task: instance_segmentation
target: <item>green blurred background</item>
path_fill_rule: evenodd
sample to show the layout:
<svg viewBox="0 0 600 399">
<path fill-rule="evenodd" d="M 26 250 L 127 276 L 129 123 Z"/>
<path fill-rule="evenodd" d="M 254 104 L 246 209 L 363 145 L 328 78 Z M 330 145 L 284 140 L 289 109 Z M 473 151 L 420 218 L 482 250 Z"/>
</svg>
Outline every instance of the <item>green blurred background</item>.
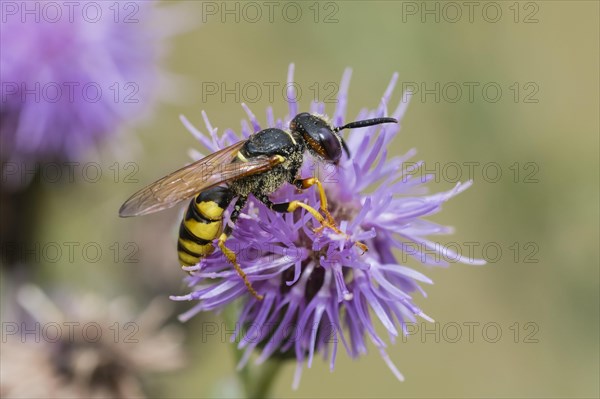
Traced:
<svg viewBox="0 0 600 399">
<path fill-rule="evenodd" d="M 140 145 L 119 158 L 108 148 L 100 155 L 102 166 L 133 161 L 139 166 L 134 184 L 103 177 L 99 183 L 46 187 L 46 214 L 40 241 L 118 243 L 136 242 L 138 263 L 111 262 L 72 264 L 43 264 L 39 284 L 64 284 L 108 298 L 126 293 L 136 297 L 141 307 L 153 292 L 161 295 L 186 293 L 175 257 L 174 241 L 178 210 L 127 220 L 117 218 L 118 206 L 135 190 L 189 161 L 188 149 L 201 149 L 177 118 L 183 114 L 205 132 L 200 111 L 205 109 L 215 127 L 239 129 L 239 121 L 246 115 L 233 97 L 207 96 L 206 82 L 233 84 L 275 82 L 283 86 L 290 61 L 296 64 L 296 80 L 304 90 L 300 109 L 307 109 L 312 94 L 307 88 L 316 82 L 324 99 L 326 82 L 338 82 L 345 67 L 353 67 L 348 117 L 365 107 L 375 108 L 393 72 L 399 72 L 399 83 L 415 82 L 431 88 L 437 82 L 478 82 L 471 102 L 465 89 L 457 102 L 451 102 L 452 93 L 414 97 L 390 152 L 397 156 L 414 147 L 429 167 L 455 162 L 462 165 L 462 181 L 469 177 L 464 162 L 497 163 L 503 176 L 495 183 L 484 180 L 481 166 L 474 168 L 474 186 L 448 204 L 433 220 L 456 227 L 456 234 L 439 242 L 479 242 L 478 256 L 484 243 L 498 243 L 503 256 L 483 267 L 453 264 L 448 268 L 428 268 L 408 262 L 436 282 L 417 303 L 439 323 L 440 339 L 418 333 L 390 347 L 389 354 L 407 379 L 399 384 L 375 350 L 353 362 L 341 351 L 333 374 L 321 360 L 304 372 L 299 391 L 291 391 L 293 364 L 285 365 L 273 391 L 279 397 L 599 397 L 598 133 L 599 129 L 599 2 L 592 1 L 495 2 L 503 16 L 493 24 L 494 11 L 477 2 L 471 23 L 463 2 L 456 2 L 464 15 L 453 24 L 454 10 L 440 1 L 440 22 L 431 14 L 421 21 L 422 2 L 344 1 L 295 3 L 304 13 L 298 23 L 286 22 L 278 6 L 271 24 L 262 5 L 263 16 L 254 23 L 229 16 L 222 22 L 223 2 L 209 3 L 219 9 L 216 15 L 205 15 L 202 2 L 186 2 L 201 25 L 178 37 L 166 59 L 168 69 L 182 79 L 176 104 L 161 106 L 148 122 L 129 133 L 139 139 Z M 208 315 L 186 324 L 188 365 L 178 372 L 158 377 L 162 397 L 205 397 L 231 394 L 234 363 L 230 345 L 213 336 L 206 339 L 199 333 L 203 321 L 219 321 L 218 316 Z M 250 107 L 264 123 L 264 108 L 270 104 L 281 117 L 287 109 L 278 89 L 272 105 L 266 93 Z M 498 102 L 486 101 L 480 88 L 491 81 L 504 90 Z M 493 342 L 481 333 L 485 323 L 498 323 L 502 336 Z M 431 186 L 433 191 L 449 190 L 454 184 L 441 176 Z M 461 326 L 462 337 L 454 344 L 454 323 Z M 469 322 L 477 323 L 471 343 L 467 335 Z M 389 109 L 400 101 L 400 90 L 396 90 Z M 131 145 L 125 135 L 119 145 Z M 520 89 L 515 102 L 515 81 Z M 520 173 L 515 182 L 515 162 Z M 321 11 L 315 23 L 315 7 Z M 176 312 L 188 309 L 184 302 Z"/>
</svg>

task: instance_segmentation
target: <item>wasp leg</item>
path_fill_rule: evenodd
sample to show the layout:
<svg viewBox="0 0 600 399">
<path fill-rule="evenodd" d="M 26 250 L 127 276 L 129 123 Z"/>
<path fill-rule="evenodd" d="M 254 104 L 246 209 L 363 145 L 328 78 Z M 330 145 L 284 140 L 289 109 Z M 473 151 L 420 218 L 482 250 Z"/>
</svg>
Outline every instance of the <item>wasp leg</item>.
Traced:
<svg viewBox="0 0 600 399">
<path fill-rule="evenodd" d="M 328 204 L 326 195 L 322 184 L 319 179 L 315 177 L 303 179 L 297 179 L 293 182 L 295 186 L 299 189 L 304 190 L 313 186 L 313 185 L 317 185 L 319 193 L 320 201 L 320 208 L 326 216 L 327 220 L 330 225 L 336 225 L 334 218 L 332 216 L 328 210 Z M 317 229 L 317 232 L 323 229 L 325 227 L 324 225 Z"/>
<path fill-rule="evenodd" d="M 308 211 L 321 225 L 321 227 L 314 230 L 318 233 L 323 228 L 329 228 L 338 234 L 348 237 L 348 235 L 344 233 L 336 226 L 335 222 L 331 223 L 324 216 L 319 213 L 319 211 L 307 204 L 296 200 L 288 202 L 275 204 L 265 195 L 260 195 L 255 197 L 267 206 L 271 210 L 282 213 L 293 212 L 300 207 Z M 356 245 L 365 253 L 369 248 L 364 244 L 360 242 L 356 242 Z"/>
<path fill-rule="evenodd" d="M 319 192 L 320 200 L 320 208 L 326 216 L 327 220 L 330 225 L 336 226 L 334 231 L 339 232 L 339 228 L 338 230 L 334 219 L 328 210 L 328 206 L 327 199 L 323 186 L 319 179 L 315 177 L 303 179 L 296 179 L 293 184 L 300 189 L 306 189 L 316 184 Z M 365 253 L 369 248 L 363 243 L 359 241 L 355 244 Z M 329 227 L 322 223 L 322 226 L 314 230 L 316 233 L 320 232 L 324 227 Z"/>
<path fill-rule="evenodd" d="M 227 259 L 234 267 L 239 276 L 243 279 L 248 291 L 258 300 L 262 300 L 263 296 L 258 294 L 248 279 L 246 274 L 238 263 L 236 258 L 236 254 L 225 245 L 225 242 L 231 234 L 233 230 L 229 223 L 224 229 L 218 240 L 218 246 Z M 247 197 L 240 196 L 236 202 L 230 218 L 231 224 L 234 224 L 237 220 L 242 209 L 247 201 Z"/>
</svg>

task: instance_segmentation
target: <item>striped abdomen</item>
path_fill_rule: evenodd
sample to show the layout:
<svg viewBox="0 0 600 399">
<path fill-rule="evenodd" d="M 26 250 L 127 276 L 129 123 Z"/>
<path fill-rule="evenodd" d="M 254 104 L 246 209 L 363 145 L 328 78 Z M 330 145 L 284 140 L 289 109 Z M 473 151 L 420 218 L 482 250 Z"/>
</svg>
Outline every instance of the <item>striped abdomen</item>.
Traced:
<svg viewBox="0 0 600 399">
<path fill-rule="evenodd" d="M 211 242 L 221 234 L 223 227 L 223 213 L 232 200 L 235 195 L 226 187 L 216 187 L 200 193 L 190 202 L 186 213 L 181 223 L 180 227 L 177 250 L 179 259 L 181 266 L 191 266 L 196 264 L 204 257 L 212 253 L 215 248 Z"/>
</svg>

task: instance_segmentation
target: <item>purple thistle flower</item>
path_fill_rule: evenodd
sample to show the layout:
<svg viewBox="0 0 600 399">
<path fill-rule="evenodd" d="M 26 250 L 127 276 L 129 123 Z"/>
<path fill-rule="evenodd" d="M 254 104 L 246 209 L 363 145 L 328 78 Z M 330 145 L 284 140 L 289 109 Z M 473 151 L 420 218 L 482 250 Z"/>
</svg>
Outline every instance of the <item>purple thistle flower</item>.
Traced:
<svg viewBox="0 0 600 399">
<path fill-rule="evenodd" d="M 439 253 L 463 263 L 484 264 L 481 260 L 467 259 L 425 238 L 429 235 L 451 233 L 451 229 L 423 219 L 440 211 L 443 203 L 468 188 L 472 182 L 458 184 L 450 191 L 427 196 L 424 184 L 433 177 L 407 176 L 401 165 L 415 154 L 414 149 L 400 157 L 388 157 L 387 148 L 400 129 L 398 123 L 351 130 L 346 136 L 352 159 L 344 157 L 336 170 L 326 170 L 322 178 L 329 202 L 329 210 L 348 238 L 326 229 L 317 234 L 312 230 L 319 224 L 304 210 L 286 214 L 275 213 L 251 197 L 227 244 L 237 255 L 237 259 L 255 288 L 265 298 L 260 302 L 248 292 L 243 282 L 218 250 L 195 266 L 186 269 L 193 273 L 188 279 L 192 293 L 171 298 L 180 301 L 199 301 L 194 307 L 179 317 L 184 322 L 201 311 L 219 311 L 237 299 L 242 299 L 242 308 L 232 341 L 238 342 L 238 348 L 245 351 L 237 368 L 243 368 L 256 348 L 262 350 L 256 362 L 261 363 L 273 356 L 292 356 L 298 360 L 294 386 L 298 386 L 304 361 L 311 366 L 315 352 L 327 357 L 333 370 L 340 340 L 349 355 L 354 358 L 367 352 L 367 339 L 372 342 L 396 377 L 404 379 L 386 353 L 387 345 L 374 328 L 376 320 L 383 324 L 392 342 L 400 334 L 406 334 L 406 322 L 415 322 L 417 316 L 433 321 L 414 304 L 413 293 L 425 294 L 419 283 L 432 284 L 431 280 L 422 274 L 399 263 L 392 252 L 393 248 L 402 250 L 428 265 L 446 266 Z M 271 107 L 266 112 L 267 126 L 261 125 L 253 113 L 243 104 L 249 121 L 242 120 L 241 137 L 228 129 L 219 137 L 203 111 L 203 116 L 209 136 L 202 134 L 182 116 L 183 123 L 209 151 L 215 151 L 266 127 L 284 128 L 298 112 L 293 85 L 288 84 L 289 115 L 275 121 Z M 318 192 L 312 188 L 299 193 L 290 185 L 286 185 L 271 196 L 273 202 L 301 200 L 318 209 L 319 205 Z M 336 127 L 345 124 L 348 89 L 351 71 L 345 70 L 332 122 Z M 380 106 L 374 110 L 363 109 L 354 120 L 386 116 L 388 103 L 397 80 L 396 73 L 384 93 Z M 406 109 L 410 93 L 405 93 L 391 116 L 400 121 Z M 300 177 L 313 176 L 318 165 L 306 159 Z M 312 103 L 309 112 L 323 114 L 326 106 L 322 103 Z M 354 244 L 359 240 L 368 245 L 369 251 L 363 254 Z M 287 82 L 293 82 L 294 67 L 290 65 Z"/>
<path fill-rule="evenodd" d="M 177 22 L 178 9 L 171 7 L 158 9 L 156 1 L 141 1 L 122 4 L 103 2 L 79 2 L 70 4 L 37 2 L 15 2 L 3 8 L 0 39 L 1 103 L 0 143 L 2 160 L 22 163 L 79 160 L 97 143 L 118 131 L 118 125 L 148 115 L 156 101 L 162 77 L 158 62 L 165 50 L 165 39 L 189 24 Z"/>
</svg>

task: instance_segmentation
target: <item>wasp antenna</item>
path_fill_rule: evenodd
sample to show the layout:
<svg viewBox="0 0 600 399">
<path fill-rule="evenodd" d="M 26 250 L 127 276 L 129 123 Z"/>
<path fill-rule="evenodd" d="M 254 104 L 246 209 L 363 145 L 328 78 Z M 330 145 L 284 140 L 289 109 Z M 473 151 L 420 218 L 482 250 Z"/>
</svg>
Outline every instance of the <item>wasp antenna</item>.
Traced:
<svg viewBox="0 0 600 399">
<path fill-rule="evenodd" d="M 348 147 L 344 139 L 340 136 L 340 140 L 342 144 L 344 150 L 348 158 L 351 158 L 350 152 Z"/>
<path fill-rule="evenodd" d="M 398 123 L 397 119 L 387 117 L 378 118 L 370 119 L 359 121 L 352 122 L 340 127 L 335 127 L 333 132 L 338 132 L 344 129 L 360 128 L 365 127 L 381 124 L 388 123 Z"/>
</svg>

